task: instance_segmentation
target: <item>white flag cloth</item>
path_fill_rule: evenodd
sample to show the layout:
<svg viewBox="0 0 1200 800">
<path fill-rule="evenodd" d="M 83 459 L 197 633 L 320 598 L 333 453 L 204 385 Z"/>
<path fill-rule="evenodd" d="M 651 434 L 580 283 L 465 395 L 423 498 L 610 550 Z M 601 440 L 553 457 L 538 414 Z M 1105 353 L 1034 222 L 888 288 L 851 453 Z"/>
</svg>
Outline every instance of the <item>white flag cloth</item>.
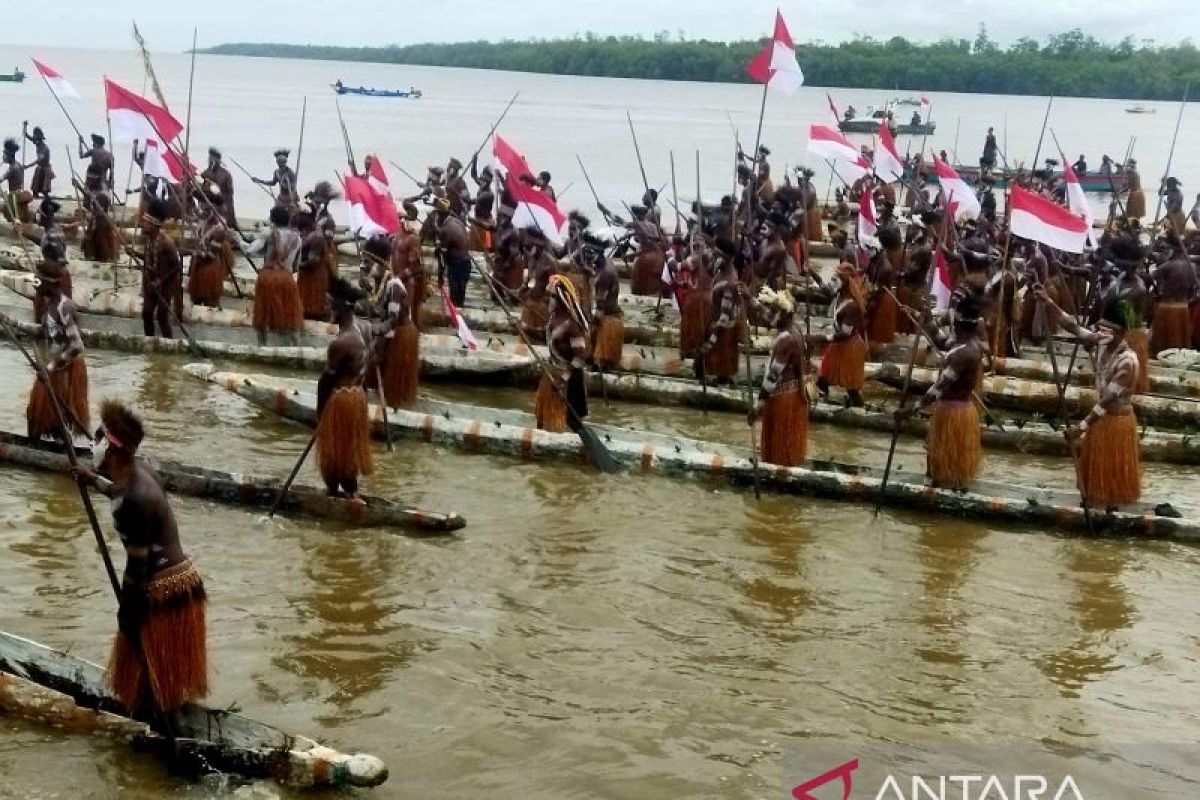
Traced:
<svg viewBox="0 0 1200 800">
<path fill-rule="evenodd" d="M 931 292 L 935 299 L 935 311 L 944 312 L 949 309 L 952 292 L 952 279 L 949 266 L 940 247 L 935 250 L 933 262 L 934 268 L 931 275 Z"/>
<path fill-rule="evenodd" d="M 172 143 L 183 130 L 183 125 L 165 109 L 105 78 L 106 108 L 115 141 L 147 140 L 152 139 L 161 142 Z"/>
<path fill-rule="evenodd" d="M 168 148 L 164 148 L 154 139 L 146 139 L 143 154 L 142 174 L 165 180 L 171 183 L 180 184 L 185 181 L 185 169 L 179 157 Z"/>
<path fill-rule="evenodd" d="M 871 171 L 871 166 L 856 147 L 842 134 L 829 126 L 813 123 L 810 127 L 810 135 L 807 147 L 808 151 L 831 162 L 838 175 L 845 179 L 849 175 L 848 183 Z"/>
<path fill-rule="evenodd" d="M 884 181 L 889 183 L 899 181 L 904 177 L 904 166 L 896 148 L 895 142 L 885 119 L 880 122 L 878 137 L 878 145 L 875 150 L 873 158 L 873 165 L 875 173 Z"/>
<path fill-rule="evenodd" d="M 1085 220 L 1087 227 L 1086 244 L 1094 248 L 1098 245 L 1094 232 L 1092 211 L 1078 177 L 1070 163 L 1062 156 L 1064 166 L 1068 205 L 1073 212 Z"/>
<path fill-rule="evenodd" d="M 1083 217 L 1049 200 L 1017 186 L 1012 186 L 1010 198 L 1011 218 L 1011 230 L 1014 235 L 1035 241 L 1066 252 L 1082 253 L 1090 226 Z"/>
<path fill-rule="evenodd" d="M 859 199 L 858 234 L 858 241 L 862 243 L 865 239 L 876 237 L 878 228 L 876 208 L 873 193 L 867 190 Z"/>
<path fill-rule="evenodd" d="M 973 189 L 966 183 L 952 167 L 944 162 L 935 154 L 932 159 L 939 183 L 940 191 L 946 202 L 946 206 L 954 211 L 954 220 L 978 218 L 981 212 L 981 207 Z"/>
<path fill-rule="evenodd" d="M 450 298 L 447 289 L 443 286 L 440 290 L 441 297 L 449 318 L 460 340 L 467 349 L 472 352 L 478 350 L 478 341 L 455 305 Z"/>
<path fill-rule="evenodd" d="M 44 79 L 53 94 L 60 98 L 70 98 L 79 99 L 80 95 L 70 82 L 55 69 L 37 59 L 31 59 L 40 76 Z"/>
<path fill-rule="evenodd" d="M 366 237 L 396 233 L 399 229 L 399 219 L 394 203 L 389 193 L 376 191 L 369 179 L 361 176 L 347 176 L 342 179 L 344 197 L 349 209 L 350 229 L 361 236 Z"/>
<path fill-rule="evenodd" d="M 515 228 L 537 228 L 555 245 L 562 246 L 567 219 L 550 196 L 531 184 L 532 172 L 523 156 L 497 133 L 494 140 L 493 153 L 497 168 L 504 180 L 504 184 L 516 204 L 512 221 Z"/>
<path fill-rule="evenodd" d="M 748 74 L 756 81 L 789 95 L 794 95 L 804 83 L 804 76 L 796 56 L 794 43 L 781 13 L 777 11 L 773 37 L 750 63 L 747 67 Z"/>
</svg>

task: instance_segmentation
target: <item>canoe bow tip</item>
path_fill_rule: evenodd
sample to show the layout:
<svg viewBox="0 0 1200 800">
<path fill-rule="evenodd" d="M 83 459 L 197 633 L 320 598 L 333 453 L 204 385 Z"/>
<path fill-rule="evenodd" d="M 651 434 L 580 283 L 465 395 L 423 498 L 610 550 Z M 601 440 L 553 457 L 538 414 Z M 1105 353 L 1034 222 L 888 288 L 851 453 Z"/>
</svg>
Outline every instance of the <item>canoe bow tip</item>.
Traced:
<svg viewBox="0 0 1200 800">
<path fill-rule="evenodd" d="M 354 754 L 347 757 L 343 764 L 345 770 L 346 782 L 352 786 L 369 788 L 383 784 L 389 778 L 389 771 L 385 763 L 378 757 L 367 754 Z"/>
</svg>

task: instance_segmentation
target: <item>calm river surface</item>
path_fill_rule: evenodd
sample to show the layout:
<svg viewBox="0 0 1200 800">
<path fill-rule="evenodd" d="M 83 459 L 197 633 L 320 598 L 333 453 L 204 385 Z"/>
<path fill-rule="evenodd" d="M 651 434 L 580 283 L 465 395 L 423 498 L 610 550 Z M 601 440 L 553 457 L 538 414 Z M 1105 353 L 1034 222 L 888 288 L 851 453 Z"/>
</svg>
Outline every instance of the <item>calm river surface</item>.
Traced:
<svg viewBox="0 0 1200 800">
<path fill-rule="evenodd" d="M 185 542 L 209 584 L 214 707 L 236 704 L 255 718 L 386 759 L 392 778 L 373 797 L 785 798 L 801 779 L 795 756 L 812 742 L 843 741 L 849 751 L 906 742 L 931 755 L 952 744 L 1027 748 L 1032 753 L 1065 755 L 1109 797 L 1195 797 L 1199 758 L 1173 748 L 1199 739 L 1200 550 L 1171 544 L 1060 538 L 1048 532 L 977 524 L 798 498 L 754 497 L 711 484 L 519 462 L 403 442 L 392 457 L 381 452 L 368 491 L 465 514 L 470 526 L 454 538 L 433 541 L 284 520 L 181 498 L 173 500 Z M 753 87 L 674 84 L 362 65 L 202 57 L 198 66 L 193 147 L 214 143 L 264 173 L 278 144 L 296 145 L 301 95 L 310 95 L 303 169 L 308 183 L 341 167 L 340 142 L 329 81 L 423 88 L 420 102 L 352 99 L 342 103 L 358 154 L 374 149 L 414 171 L 474 149 L 509 95 L 523 92 L 503 131 L 580 203 L 587 197 L 573 154 L 584 157 L 603 197 L 632 197 L 639 178 L 623 114 L 632 109 L 652 182 L 666 181 L 668 150 L 689 167 L 679 194 L 694 196 L 694 150 L 709 154 L 703 187 L 711 200 L 727 185 L 731 138 L 725 109 L 751 138 L 759 94 Z M 0 467 L 0 628 L 102 661 L 115 623 L 113 601 L 69 480 Z M 283 475 L 307 440 L 307 432 L 182 373 L 183 359 L 89 353 L 93 402 L 112 394 L 135 402 L 149 425 L 147 452 L 216 468 Z M 220 787 L 183 785 L 123 747 L 0 718 L 0 797 L 209 797 Z M 1146 175 L 1162 171 L 1173 122 L 1171 105 L 1146 118 L 1124 115 L 1121 101 L 1056 101 L 1053 126 L 1070 151 L 1123 153 L 1132 134 Z M 956 117 L 962 116 L 961 153 L 974 159 L 985 128 L 1008 116 L 1010 151 L 1032 154 L 1045 102 L 1036 98 L 937 95 L 938 146 L 951 147 Z M 743 444 L 746 423 L 737 415 L 597 402 L 597 420 Z M 49 50 L 40 54 L 74 80 L 87 99 L 74 105 L 85 132 L 99 125 L 98 76 L 103 72 L 138 89 L 142 80 L 133 54 Z M 824 91 L 812 89 L 793 100 L 771 98 L 766 136 L 780 165 L 803 161 L 804 124 L 822 116 Z M 61 145 L 64 126 L 41 86 L 0 86 L 4 130 L 40 119 Z M 879 435 L 816 428 L 813 455 L 882 465 L 888 442 Z M 1071 486 L 1068 461 L 989 453 L 989 475 L 1003 480 Z M 0 428 L 21 431 L 29 376 L 14 350 L 0 347 Z M 1196 470 L 1148 465 L 1146 492 L 1197 513 Z M 530 409 L 531 392 L 435 386 L 435 396 Z M 159 75 L 181 117 L 186 96 L 186 57 L 159 56 Z M 1200 180 L 1200 155 L 1185 145 L 1176 156 L 1189 190 Z M 902 439 L 898 464 L 919 470 L 923 446 Z M 242 186 L 241 209 L 262 210 L 252 187 Z M 867 92 L 838 93 L 860 107 L 882 96 Z M 22 58 L 24 48 L 0 48 L 0 65 Z M 1198 129 L 1185 117 L 1182 142 Z"/>
</svg>

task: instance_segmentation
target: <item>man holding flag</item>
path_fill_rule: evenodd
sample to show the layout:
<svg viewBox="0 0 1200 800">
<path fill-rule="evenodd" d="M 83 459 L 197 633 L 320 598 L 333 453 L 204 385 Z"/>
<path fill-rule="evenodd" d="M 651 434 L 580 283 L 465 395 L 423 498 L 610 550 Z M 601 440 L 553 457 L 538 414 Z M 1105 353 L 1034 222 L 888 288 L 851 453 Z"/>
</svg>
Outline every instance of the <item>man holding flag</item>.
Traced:
<svg viewBox="0 0 1200 800">
<path fill-rule="evenodd" d="M 111 152 L 105 147 L 106 141 L 104 137 L 98 134 L 91 134 L 91 148 L 86 148 L 83 139 L 79 140 L 79 155 L 81 159 L 87 159 L 89 163 L 86 169 L 84 179 L 84 187 L 89 194 L 111 194 L 113 186 L 113 157 Z"/>
</svg>

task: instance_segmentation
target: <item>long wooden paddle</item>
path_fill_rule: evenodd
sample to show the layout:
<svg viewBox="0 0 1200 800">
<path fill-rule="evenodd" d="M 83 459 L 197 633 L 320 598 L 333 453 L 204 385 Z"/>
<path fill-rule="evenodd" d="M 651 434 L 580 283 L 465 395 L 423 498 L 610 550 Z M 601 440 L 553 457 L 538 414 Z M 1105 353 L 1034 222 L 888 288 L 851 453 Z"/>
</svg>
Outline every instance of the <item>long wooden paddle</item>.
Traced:
<svg viewBox="0 0 1200 800">
<path fill-rule="evenodd" d="M 908 404 L 913 373 L 918 356 L 921 340 L 921 336 L 914 336 L 908 367 L 898 409 L 895 416 L 891 442 L 883 476 L 880 485 L 874 511 L 875 517 L 879 514 L 884 500 L 885 492 L 889 480 L 899 436 L 901 429 L 901 413 Z"/>
</svg>

